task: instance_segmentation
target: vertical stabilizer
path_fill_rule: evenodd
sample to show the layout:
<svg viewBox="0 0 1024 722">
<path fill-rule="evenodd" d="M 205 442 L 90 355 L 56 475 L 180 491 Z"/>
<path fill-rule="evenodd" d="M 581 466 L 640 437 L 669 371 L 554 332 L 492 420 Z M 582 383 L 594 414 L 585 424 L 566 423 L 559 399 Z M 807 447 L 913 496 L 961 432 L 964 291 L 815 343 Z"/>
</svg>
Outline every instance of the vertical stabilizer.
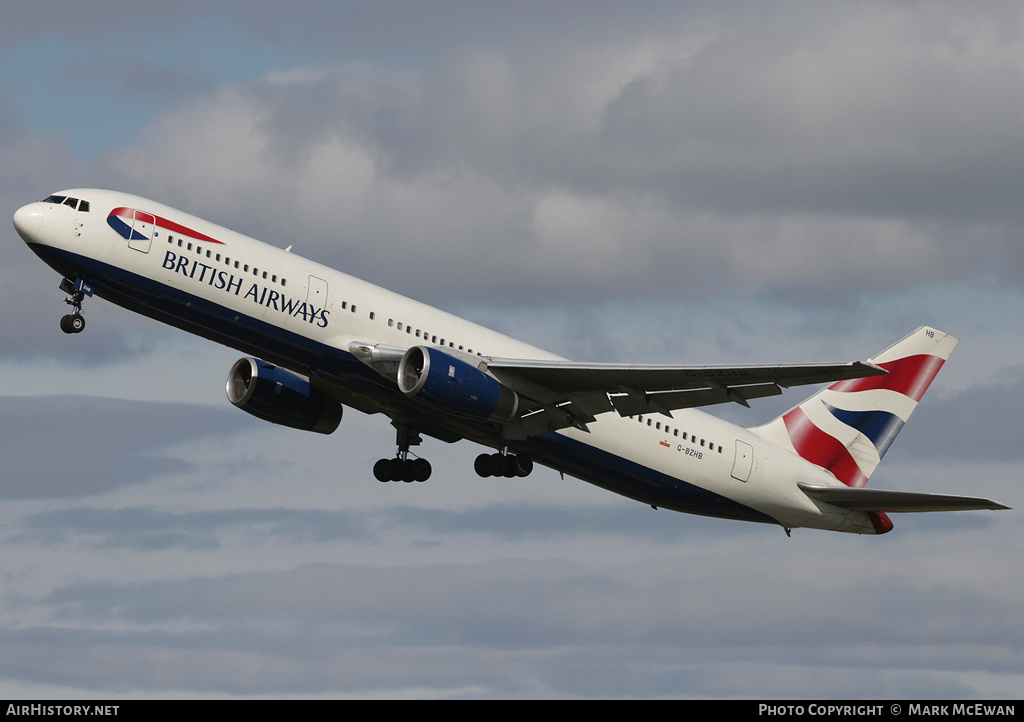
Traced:
<svg viewBox="0 0 1024 722">
<path fill-rule="evenodd" d="M 887 375 L 838 382 L 819 392 L 773 421 L 750 430 L 773 444 L 792 451 L 807 460 L 832 472 L 838 480 L 851 487 L 863 487 L 881 459 L 954 348 L 959 339 L 928 327 L 921 327 L 869 361 L 889 371 Z"/>
</svg>

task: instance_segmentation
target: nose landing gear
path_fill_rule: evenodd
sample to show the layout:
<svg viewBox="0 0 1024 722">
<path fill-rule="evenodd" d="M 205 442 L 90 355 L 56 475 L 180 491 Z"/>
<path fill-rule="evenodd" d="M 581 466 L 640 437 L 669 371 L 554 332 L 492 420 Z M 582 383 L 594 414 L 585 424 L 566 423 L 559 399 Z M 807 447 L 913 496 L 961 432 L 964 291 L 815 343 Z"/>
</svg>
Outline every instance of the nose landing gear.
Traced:
<svg viewBox="0 0 1024 722">
<path fill-rule="evenodd" d="M 85 320 L 82 314 L 82 305 L 86 295 L 91 295 L 91 289 L 81 280 L 73 282 L 66 278 L 60 283 L 60 289 L 69 295 L 63 301 L 72 307 L 73 312 L 62 317 L 60 321 L 60 329 L 68 334 L 80 333 L 85 327 Z"/>
</svg>

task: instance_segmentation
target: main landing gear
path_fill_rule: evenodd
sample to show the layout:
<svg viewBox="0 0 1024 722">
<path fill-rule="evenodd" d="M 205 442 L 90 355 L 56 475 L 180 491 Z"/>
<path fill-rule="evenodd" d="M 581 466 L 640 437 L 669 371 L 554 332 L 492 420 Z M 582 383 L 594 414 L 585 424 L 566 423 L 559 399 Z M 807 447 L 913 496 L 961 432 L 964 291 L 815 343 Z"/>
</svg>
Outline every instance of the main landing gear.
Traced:
<svg viewBox="0 0 1024 722">
<path fill-rule="evenodd" d="M 409 483 L 426 481 L 430 477 L 432 469 L 428 460 L 420 458 L 409 458 L 409 447 L 413 445 L 419 445 L 422 440 L 418 433 L 406 424 L 392 421 L 397 430 L 397 439 L 398 451 L 394 459 L 381 459 L 376 462 L 373 468 L 373 472 L 376 479 L 381 482 L 402 481 Z"/>
<path fill-rule="evenodd" d="M 60 326 L 61 330 L 68 334 L 80 333 L 85 327 L 85 320 L 82 314 L 82 306 L 85 296 L 85 292 L 79 288 L 71 281 L 67 279 L 63 279 L 59 289 L 69 294 L 65 299 L 65 303 L 72 306 L 73 312 L 62 317 L 60 321 Z"/>
<path fill-rule="evenodd" d="M 533 469 L 533 462 L 531 458 L 524 455 L 499 453 L 490 454 L 479 454 L 474 463 L 474 468 L 477 474 L 482 477 L 504 477 L 508 478 L 529 476 Z"/>
<path fill-rule="evenodd" d="M 403 481 L 408 483 L 426 481 L 431 475 L 431 464 L 425 459 L 410 456 L 409 446 L 419 445 L 422 440 L 419 434 L 406 423 L 395 421 L 391 421 L 397 431 L 397 442 L 398 450 L 394 459 L 380 459 L 374 464 L 373 471 L 374 477 L 381 482 Z M 480 477 L 526 477 L 532 472 L 534 464 L 529 456 L 502 452 L 478 455 L 474 463 L 474 469 Z"/>
<path fill-rule="evenodd" d="M 373 468 L 373 472 L 376 479 L 381 482 L 402 481 L 409 483 L 414 482 L 421 482 L 428 479 L 432 470 L 428 460 L 420 458 L 409 458 L 401 453 L 394 459 L 381 459 L 376 462 Z"/>
</svg>

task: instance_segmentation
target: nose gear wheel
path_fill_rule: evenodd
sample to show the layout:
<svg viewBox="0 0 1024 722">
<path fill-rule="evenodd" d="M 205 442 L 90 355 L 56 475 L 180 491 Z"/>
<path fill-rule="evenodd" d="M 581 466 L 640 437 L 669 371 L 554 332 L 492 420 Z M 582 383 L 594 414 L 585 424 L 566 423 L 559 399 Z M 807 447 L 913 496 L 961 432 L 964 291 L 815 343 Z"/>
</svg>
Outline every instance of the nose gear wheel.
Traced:
<svg viewBox="0 0 1024 722">
<path fill-rule="evenodd" d="M 61 330 L 68 334 L 80 333 L 85 327 L 85 320 L 82 314 L 82 306 L 86 294 L 81 289 L 76 287 L 77 284 L 67 279 L 63 279 L 59 289 L 69 294 L 64 300 L 65 303 L 72 306 L 73 312 L 62 317 L 60 321 L 60 326 Z"/>
</svg>

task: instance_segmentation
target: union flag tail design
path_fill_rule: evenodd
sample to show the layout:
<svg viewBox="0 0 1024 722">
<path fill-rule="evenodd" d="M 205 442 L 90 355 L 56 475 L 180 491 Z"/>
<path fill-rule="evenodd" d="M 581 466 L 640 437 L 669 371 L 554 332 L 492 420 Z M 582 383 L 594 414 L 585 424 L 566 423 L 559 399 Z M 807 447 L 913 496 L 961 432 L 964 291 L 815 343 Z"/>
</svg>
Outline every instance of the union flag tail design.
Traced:
<svg viewBox="0 0 1024 722">
<path fill-rule="evenodd" d="M 958 342 L 957 338 L 928 327 L 921 327 L 869 361 L 887 370 L 887 375 L 840 381 L 821 391 L 769 423 L 751 430 L 769 442 L 793 451 L 805 459 L 832 472 L 838 480 L 851 487 L 863 487 Z"/>
</svg>

